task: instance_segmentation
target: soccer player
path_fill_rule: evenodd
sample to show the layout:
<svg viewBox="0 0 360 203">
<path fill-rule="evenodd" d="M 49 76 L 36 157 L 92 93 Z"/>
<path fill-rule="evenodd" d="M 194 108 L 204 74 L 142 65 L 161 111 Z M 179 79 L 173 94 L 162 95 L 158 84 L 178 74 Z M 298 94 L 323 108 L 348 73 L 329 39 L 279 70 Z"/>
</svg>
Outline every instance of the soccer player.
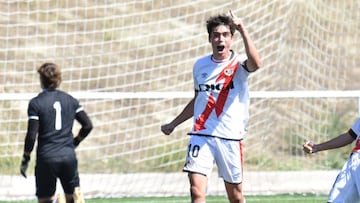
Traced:
<svg viewBox="0 0 360 203">
<path fill-rule="evenodd" d="M 311 141 L 306 141 L 303 145 L 303 149 L 305 152 L 310 154 L 326 150 L 329 150 L 343 147 L 350 144 L 356 139 L 356 143 L 351 153 L 350 157 L 343 166 L 338 175 L 329 193 L 327 203 L 360 203 L 360 119 L 359 117 L 348 131 L 341 134 L 336 137 L 322 143 L 316 144 Z"/>
<path fill-rule="evenodd" d="M 207 25 L 208 39 L 212 48 L 212 53 L 197 60 L 194 65 L 193 70 L 193 77 L 195 94 L 180 114 L 169 123 L 161 126 L 161 131 L 167 135 L 171 134 L 176 127 L 193 116 L 194 121 L 192 130 L 189 134 L 190 136 L 185 165 L 183 171 L 188 173 L 190 188 L 191 199 L 192 203 L 204 203 L 206 200 L 207 177 L 211 174 L 214 163 L 217 163 L 219 176 L 223 178 L 228 198 L 231 203 L 245 203 L 242 190 L 243 172 L 242 141 L 245 133 L 249 117 L 249 96 L 247 83 L 249 74 L 257 70 L 261 65 L 261 60 L 253 42 L 248 32 L 245 28 L 241 20 L 235 16 L 230 9 L 230 16 L 224 14 L 212 16 L 207 20 Z M 245 49 L 247 57 L 241 58 L 239 54 L 231 49 L 232 40 L 236 30 L 240 33 Z"/>
<path fill-rule="evenodd" d="M 30 100 L 28 107 L 28 126 L 25 140 L 23 156 L 20 168 L 21 173 L 26 179 L 26 172 L 30 158 L 30 153 L 32 152 L 36 139 L 38 141 L 36 157 L 35 177 L 36 181 L 36 194 L 39 203 L 52 203 L 55 199 L 56 184 L 57 178 L 59 178 L 66 197 L 66 203 L 74 203 L 73 195 L 75 188 L 79 187 L 78 163 L 75 151 L 75 147 L 90 133 L 93 127 L 92 123 L 83 108 L 76 99 L 65 92 L 57 89 L 61 82 L 61 72 L 59 67 L 53 63 L 44 63 L 39 68 L 37 72 L 39 73 L 41 86 L 43 90 L 34 98 Z M 82 126 L 75 138 L 72 131 L 74 120 L 77 120 Z"/>
</svg>

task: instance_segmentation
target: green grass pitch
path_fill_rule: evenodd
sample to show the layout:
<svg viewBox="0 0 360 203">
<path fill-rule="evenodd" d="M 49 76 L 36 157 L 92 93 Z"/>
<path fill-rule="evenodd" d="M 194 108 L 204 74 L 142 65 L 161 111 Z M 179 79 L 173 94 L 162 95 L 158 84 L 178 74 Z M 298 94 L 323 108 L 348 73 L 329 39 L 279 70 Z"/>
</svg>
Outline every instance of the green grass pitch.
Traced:
<svg viewBox="0 0 360 203">
<path fill-rule="evenodd" d="M 303 202 L 310 203 L 322 203 L 326 202 L 326 195 L 302 194 L 293 194 L 295 195 L 287 194 L 282 195 L 262 195 L 246 196 L 247 203 L 305 203 Z M 144 197 L 142 198 L 102 198 L 86 199 L 86 203 L 186 203 L 190 202 L 190 197 Z M 228 203 L 227 197 L 223 196 L 207 196 L 207 203 Z M 0 203 L 35 203 L 36 201 L 35 199 L 31 201 L 0 201 Z"/>
</svg>

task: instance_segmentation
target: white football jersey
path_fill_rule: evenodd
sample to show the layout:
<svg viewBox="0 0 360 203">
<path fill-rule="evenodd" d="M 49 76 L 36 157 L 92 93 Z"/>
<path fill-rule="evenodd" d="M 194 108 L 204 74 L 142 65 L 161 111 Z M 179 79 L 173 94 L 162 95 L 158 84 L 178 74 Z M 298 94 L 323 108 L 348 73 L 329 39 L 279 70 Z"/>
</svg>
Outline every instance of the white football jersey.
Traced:
<svg viewBox="0 0 360 203">
<path fill-rule="evenodd" d="M 351 129 L 356 135 L 357 136 L 356 141 L 355 147 L 353 148 L 352 152 L 356 152 L 360 151 L 360 141 L 359 137 L 360 133 L 360 118 L 358 118 L 352 126 Z"/>
<path fill-rule="evenodd" d="M 209 55 L 199 59 L 194 65 L 193 69 L 194 89 L 198 94 L 194 106 L 194 125 L 192 131 L 188 134 L 209 135 L 227 139 L 241 140 L 246 132 L 246 128 L 249 118 L 249 105 L 248 80 L 249 72 L 246 70 L 244 62 L 239 55 L 233 52 L 231 58 L 227 61 L 218 63 L 212 60 L 211 55 Z"/>
</svg>

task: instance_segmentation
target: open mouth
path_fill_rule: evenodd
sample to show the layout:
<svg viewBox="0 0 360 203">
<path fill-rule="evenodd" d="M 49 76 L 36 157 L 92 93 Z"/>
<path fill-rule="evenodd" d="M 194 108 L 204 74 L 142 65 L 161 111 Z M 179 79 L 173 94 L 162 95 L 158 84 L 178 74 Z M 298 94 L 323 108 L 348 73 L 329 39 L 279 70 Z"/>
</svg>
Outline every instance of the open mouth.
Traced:
<svg viewBox="0 0 360 203">
<path fill-rule="evenodd" d="M 222 45 L 218 45 L 220 46 L 217 46 L 217 51 L 222 52 L 225 48 L 226 47 Z"/>
</svg>

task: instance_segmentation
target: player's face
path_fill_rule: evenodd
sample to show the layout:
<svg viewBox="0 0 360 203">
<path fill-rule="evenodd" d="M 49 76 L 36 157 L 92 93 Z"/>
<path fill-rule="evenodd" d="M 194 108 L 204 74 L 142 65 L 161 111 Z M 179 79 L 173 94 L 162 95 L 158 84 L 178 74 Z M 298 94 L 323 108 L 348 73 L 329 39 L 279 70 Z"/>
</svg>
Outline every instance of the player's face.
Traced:
<svg viewBox="0 0 360 203">
<path fill-rule="evenodd" d="M 230 51 L 230 47 L 232 40 L 232 35 L 230 29 L 230 27 L 225 25 L 220 25 L 216 27 L 215 27 L 212 32 L 210 36 L 209 40 L 212 46 L 213 53 L 213 57 L 218 60 L 220 60 L 225 59 L 229 57 L 231 53 Z"/>
</svg>

